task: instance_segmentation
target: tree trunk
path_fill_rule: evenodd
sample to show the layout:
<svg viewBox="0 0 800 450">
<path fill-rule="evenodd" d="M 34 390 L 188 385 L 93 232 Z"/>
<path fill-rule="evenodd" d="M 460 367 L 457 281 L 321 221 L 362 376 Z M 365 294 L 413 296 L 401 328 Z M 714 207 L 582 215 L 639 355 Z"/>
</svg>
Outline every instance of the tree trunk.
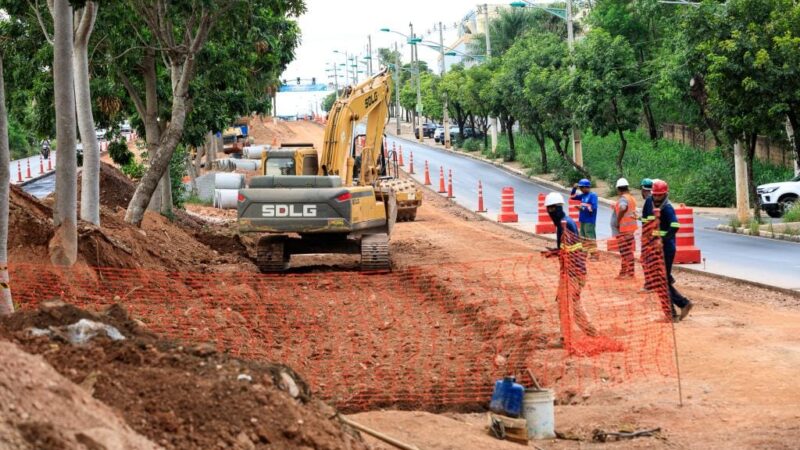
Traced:
<svg viewBox="0 0 800 450">
<path fill-rule="evenodd" d="M 540 150 L 540 157 L 542 169 L 542 173 L 549 173 L 547 154 L 546 149 L 546 143 L 544 133 L 540 131 L 533 131 L 532 134 L 537 142 L 539 146 Z"/>
<path fill-rule="evenodd" d="M 623 175 L 623 161 L 627 146 L 627 141 L 624 135 L 624 130 L 619 128 L 617 129 L 620 139 L 621 143 L 619 152 L 616 161 L 616 165 L 618 172 L 618 178 L 621 178 Z"/>
<path fill-rule="evenodd" d="M 513 125 L 515 121 L 512 116 L 507 116 L 504 126 L 506 131 L 509 142 L 509 150 L 508 161 L 516 161 L 516 152 L 514 139 L 513 132 Z"/>
<path fill-rule="evenodd" d="M 5 105 L 4 80 L 2 54 L 0 54 L 0 317 L 13 313 L 14 309 L 9 282 L 7 247 L 9 216 L 10 165 L 10 155 L 8 135 L 8 126 L 7 113 Z"/>
<path fill-rule="evenodd" d="M 77 11 L 75 16 L 79 23 L 76 31 L 72 57 L 75 88 L 77 118 L 83 150 L 82 189 L 81 187 L 80 219 L 96 225 L 100 225 L 100 148 L 96 134 L 92 110 L 88 61 L 88 46 L 97 13 L 97 4 L 91 1 L 86 3 L 84 8 Z"/>
<path fill-rule="evenodd" d="M 170 217 L 173 211 L 171 172 L 170 174 L 169 163 L 158 185 L 159 191 L 161 197 L 160 214 Z"/>
<path fill-rule="evenodd" d="M 586 168 L 576 163 L 567 152 L 565 147 L 567 147 L 570 139 L 571 131 L 566 129 L 564 136 L 560 137 L 553 133 L 547 133 L 554 145 L 554 148 L 564 161 L 568 163 L 585 178 L 591 178 L 590 174 Z M 561 146 L 562 139 L 564 140 L 565 146 Z"/>
<path fill-rule="evenodd" d="M 749 190 L 749 194 L 753 207 L 753 215 L 755 220 L 760 223 L 761 221 L 760 205 L 759 196 L 757 192 L 757 187 L 754 182 L 753 169 L 758 136 L 758 131 L 757 130 L 746 135 L 747 143 L 748 147 L 747 152 L 747 175 Z"/>
<path fill-rule="evenodd" d="M 54 23 L 54 57 L 53 70 L 55 105 L 57 149 L 55 204 L 53 209 L 55 233 L 49 244 L 51 262 L 55 265 L 69 266 L 75 263 L 77 255 L 77 184 L 76 125 L 76 109 L 72 62 L 73 42 L 73 12 L 68 0 L 54 0 L 52 12 Z"/>
<path fill-rule="evenodd" d="M 193 151 L 190 150 L 186 155 L 186 164 L 188 175 L 190 179 L 190 195 L 194 197 L 198 196 L 198 190 L 196 180 L 198 173 L 196 162 L 199 158 L 198 149 L 194 147 Z"/>
<path fill-rule="evenodd" d="M 643 109 L 648 126 L 649 136 L 652 142 L 658 140 L 658 130 L 652 109 L 649 94 L 645 93 L 643 96 L 642 101 Z"/>
<path fill-rule="evenodd" d="M 800 123 L 797 111 L 790 107 L 790 109 L 787 115 L 787 121 L 786 128 L 788 139 L 795 154 L 795 174 L 800 174 Z"/>
</svg>

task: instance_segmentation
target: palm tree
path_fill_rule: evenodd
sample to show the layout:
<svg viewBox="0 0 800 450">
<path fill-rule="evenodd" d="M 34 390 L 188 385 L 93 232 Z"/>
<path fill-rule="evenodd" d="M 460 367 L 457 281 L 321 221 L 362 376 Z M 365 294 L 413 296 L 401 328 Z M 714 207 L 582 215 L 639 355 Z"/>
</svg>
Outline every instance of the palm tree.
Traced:
<svg viewBox="0 0 800 450">
<path fill-rule="evenodd" d="M 502 55 L 514 44 L 515 40 L 532 30 L 551 32 L 566 39 L 567 31 L 565 21 L 543 10 L 530 8 L 512 8 L 501 10 L 498 16 L 490 21 L 490 35 L 493 55 Z M 486 53 L 485 34 L 479 33 L 470 41 L 469 48 L 471 54 L 481 55 Z"/>
</svg>

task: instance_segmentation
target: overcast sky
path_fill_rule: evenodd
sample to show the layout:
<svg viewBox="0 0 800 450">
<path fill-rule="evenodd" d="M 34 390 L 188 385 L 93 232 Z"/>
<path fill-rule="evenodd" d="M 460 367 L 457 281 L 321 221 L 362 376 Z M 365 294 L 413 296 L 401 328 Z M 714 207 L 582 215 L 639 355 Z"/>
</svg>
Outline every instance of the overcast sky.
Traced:
<svg viewBox="0 0 800 450">
<path fill-rule="evenodd" d="M 297 76 L 307 80 L 315 76 L 318 81 L 326 81 L 326 64 L 333 61 L 344 62 L 344 57 L 334 54 L 334 50 L 366 53 L 367 36 L 372 34 L 373 52 L 377 55 L 377 48 L 393 46 L 395 42 L 404 38 L 396 34 L 380 32 L 380 28 L 388 28 L 409 34 L 409 23 L 413 22 L 417 34 L 432 30 L 435 24 L 442 21 L 448 31 L 445 34 L 445 46 L 457 37 L 452 25 L 460 20 L 470 11 L 474 10 L 478 2 L 471 0 L 306 0 L 308 12 L 298 20 L 302 31 L 302 41 L 295 58 L 285 72 L 283 78 L 294 80 Z M 428 61 L 435 68 L 438 54 L 432 49 L 421 47 L 419 53 L 420 59 Z M 438 43 L 438 31 L 424 37 Z M 408 48 L 403 51 L 404 59 L 408 59 Z M 375 62 L 372 69 L 378 69 Z"/>
</svg>

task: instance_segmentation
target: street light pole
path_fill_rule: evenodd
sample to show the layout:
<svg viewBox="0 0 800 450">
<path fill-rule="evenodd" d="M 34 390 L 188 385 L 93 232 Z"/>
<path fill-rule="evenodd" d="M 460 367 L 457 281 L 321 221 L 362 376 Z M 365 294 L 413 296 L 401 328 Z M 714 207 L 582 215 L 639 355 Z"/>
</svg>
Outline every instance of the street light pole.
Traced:
<svg viewBox="0 0 800 450">
<path fill-rule="evenodd" d="M 444 141 L 445 148 L 449 149 L 451 145 L 449 118 L 447 93 L 445 91 L 444 96 L 443 113 Z M 443 35 L 442 22 L 439 22 L 440 51 L 441 61 L 441 77 L 444 78 L 446 70 L 445 57 L 445 52 L 443 42 Z"/>
<path fill-rule="evenodd" d="M 400 106 L 399 102 L 400 90 L 400 55 L 397 42 L 395 44 L 395 107 L 396 129 L 397 136 L 399 137 L 401 133 L 400 114 Z"/>
<path fill-rule="evenodd" d="M 574 116 L 573 114 L 572 137 L 573 161 L 579 166 L 583 166 L 583 157 L 581 137 L 581 131 L 574 123 Z M 574 51 L 574 30 L 572 8 L 572 0 L 566 0 L 566 9 L 569 53 L 572 55 Z M 574 71 L 575 69 L 574 65 L 572 65 L 570 70 Z"/>
<path fill-rule="evenodd" d="M 410 23 L 411 36 L 412 40 L 412 51 L 415 70 L 416 77 L 417 97 L 417 101 L 415 106 L 416 116 L 418 123 L 418 141 L 423 144 L 424 140 L 422 125 L 421 81 L 418 56 L 418 50 L 416 42 L 414 42 L 415 37 L 413 30 L 413 24 Z"/>
<path fill-rule="evenodd" d="M 371 35 L 368 35 L 368 64 L 369 62 L 368 69 L 368 73 L 369 77 L 372 77 L 373 73 L 372 58 L 372 46 Z"/>
<path fill-rule="evenodd" d="M 488 4 L 483 4 L 485 23 L 485 28 L 486 50 L 487 62 L 491 59 L 491 50 L 490 27 Z M 498 124 L 497 118 L 490 117 L 489 119 L 491 131 L 491 144 L 492 154 L 496 153 L 498 138 L 497 132 Z"/>
</svg>

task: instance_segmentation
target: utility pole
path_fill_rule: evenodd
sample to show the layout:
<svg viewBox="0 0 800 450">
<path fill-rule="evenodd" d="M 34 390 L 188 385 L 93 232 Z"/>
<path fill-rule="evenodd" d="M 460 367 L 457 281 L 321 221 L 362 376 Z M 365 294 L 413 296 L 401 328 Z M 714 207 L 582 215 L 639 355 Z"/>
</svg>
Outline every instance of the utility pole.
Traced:
<svg viewBox="0 0 800 450">
<path fill-rule="evenodd" d="M 443 112 L 444 142 L 445 148 L 449 149 L 451 145 L 449 118 L 447 93 L 445 91 L 444 96 Z M 439 22 L 440 49 L 441 63 L 441 77 L 444 78 L 446 70 L 445 57 L 445 52 L 443 42 L 443 31 L 442 22 Z"/>
<path fill-rule="evenodd" d="M 415 37 L 413 30 L 413 24 L 410 23 L 411 36 L 412 42 L 412 51 L 416 77 L 417 96 L 417 100 L 415 108 L 416 113 L 416 117 L 418 121 L 418 141 L 423 144 L 424 140 L 422 125 L 422 114 L 421 91 L 421 80 L 418 57 L 418 50 L 417 45 L 414 41 Z"/>
<path fill-rule="evenodd" d="M 397 136 L 400 136 L 401 132 L 400 115 L 401 111 L 400 110 L 399 98 L 400 94 L 400 55 L 397 42 L 395 45 L 395 107 L 396 129 Z"/>
<path fill-rule="evenodd" d="M 575 163 L 580 166 L 583 166 L 583 157 L 581 137 L 581 130 L 574 125 L 574 114 L 573 117 L 572 136 L 573 158 Z M 572 0 L 566 0 L 566 10 L 568 34 L 568 43 L 570 55 L 574 52 L 574 29 L 572 9 Z M 575 69 L 574 65 L 572 65 L 570 70 L 574 71 Z"/>
<path fill-rule="evenodd" d="M 746 225 L 750 217 L 749 193 L 747 161 L 744 155 L 744 150 L 742 149 L 741 140 L 737 139 L 734 144 L 734 165 L 735 175 L 736 195 L 737 217 L 742 224 Z"/>
<path fill-rule="evenodd" d="M 488 63 L 491 57 L 491 50 L 490 27 L 488 4 L 484 4 L 483 6 L 485 22 L 486 57 Z M 498 137 L 497 133 L 498 123 L 497 118 L 490 117 L 489 119 L 491 131 L 491 144 L 492 154 L 496 153 Z"/>
<path fill-rule="evenodd" d="M 372 46 L 371 35 L 368 35 L 368 73 L 369 77 L 372 77 L 373 73 L 372 58 Z"/>
<path fill-rule="evenodd" d="M 335 86 L 336 98 L 338 101 L 339 97 L 339 93 L 338 76 L 337 63 L 334 61 L 334 76 Z"/>
</svg>

